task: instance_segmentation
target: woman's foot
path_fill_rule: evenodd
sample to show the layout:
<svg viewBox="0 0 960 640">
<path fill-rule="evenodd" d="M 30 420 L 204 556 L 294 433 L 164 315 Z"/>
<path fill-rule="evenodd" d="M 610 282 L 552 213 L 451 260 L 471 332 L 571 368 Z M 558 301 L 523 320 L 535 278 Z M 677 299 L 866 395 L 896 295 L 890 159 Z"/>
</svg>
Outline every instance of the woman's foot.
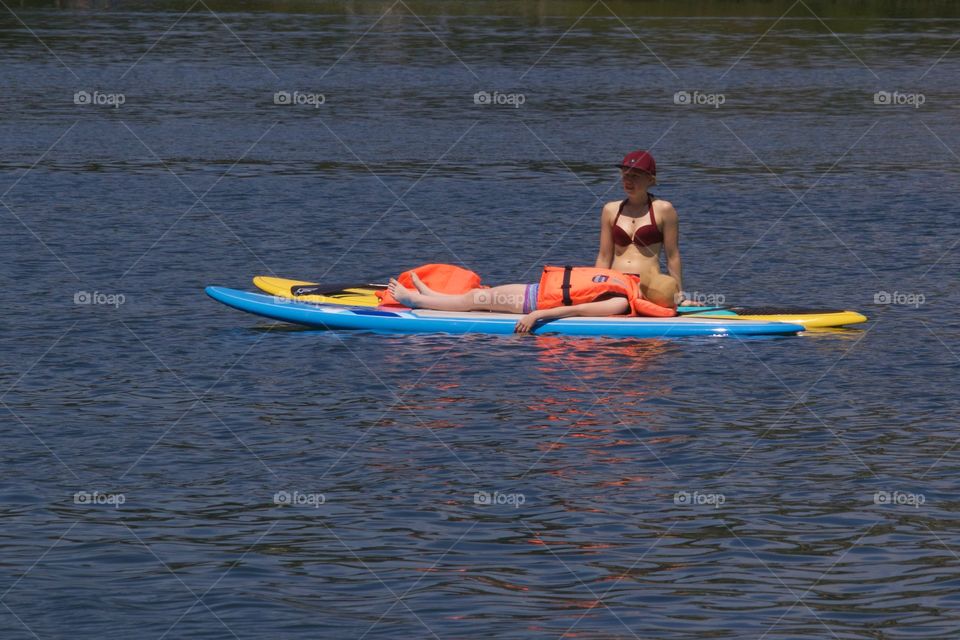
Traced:
<svg viewBox="0 0 960 640">
<path fill-rule="evenodd" d="M 422 295 L 408 289 L 399 283 L 395 278 L 390 278 L 387 288 L 390 294 L 400 303 L 411 308 L 416 308 L 418 299 Z"/>
</svg>

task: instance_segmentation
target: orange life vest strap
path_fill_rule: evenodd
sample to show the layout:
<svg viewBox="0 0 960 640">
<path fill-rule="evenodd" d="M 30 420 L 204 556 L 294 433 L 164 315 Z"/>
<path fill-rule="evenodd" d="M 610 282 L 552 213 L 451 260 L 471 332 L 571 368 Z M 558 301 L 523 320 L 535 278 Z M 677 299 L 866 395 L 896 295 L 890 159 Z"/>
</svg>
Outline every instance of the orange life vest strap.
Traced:
<svg viewBox="0 0 960 640">
<path fill-rule="evenodd" d="M 573 267 L 565 264 L 563 278 L 561 286 L 562 302 L 564 306 L 572 306 L 573 302 L 570 294 L 571 284 L 571 278 Z"/>
</svg>

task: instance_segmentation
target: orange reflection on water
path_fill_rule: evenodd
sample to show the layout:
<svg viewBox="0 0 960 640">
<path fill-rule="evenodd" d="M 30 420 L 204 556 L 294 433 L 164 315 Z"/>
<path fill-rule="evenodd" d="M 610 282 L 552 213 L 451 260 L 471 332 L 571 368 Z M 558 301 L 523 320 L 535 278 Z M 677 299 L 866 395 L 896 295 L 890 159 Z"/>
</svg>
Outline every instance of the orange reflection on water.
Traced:
<svg viewBox="0 0 960 640">
<path fill-rule="evenodd" d="M 597 607 L 602 606 L 606 607 L 602 600 L 567 600 L 571 605 L 577 608 L 583 608 L 592 609 Z"/>
<path fill-rule="evenodd" d="M 536 336 L 536 345 L 539 351 L 538 357 L 545 366 L 542 371 L 553 371 L 557 365 L 556 358 L 562 358 L 566 368 L 570 368 L 579 375 L 584 374 L 593 376 L 604 373 L 623 374 L 629 370 L 631 376 L 644 371 L 657 364 L 657 360 L 672 348 L 673 344 L 669 340 L 649 339 L 640 340 L 578 339 L 555 336 Z"/>
<path fill-rule="evenodd" d="M 476 581 L 491 586 L 509 591 L 529 591 L 529 587 L 512 583 L 505 580 L 475 573 L 471 573 L 466 576 L 470 580 Z"/>
<path fill-rule="evenodd" d="M 640 490 L 652 477 L 641 473 L 649 470 L 650 456 L 646 449 L 678 442 L 683 436 L 648 436 L 667 425 L 661 407 L 649 401 L 671 396 L 670 376 L 663 373 L 675 347 L 674 343 L 664 340 L 578 340 L 555 336 L 538 336 L 537 341 L 537 368 L 549 378 L 570 378 L 561 384 L 545 385 L 542 394 L 528 409 L 544 414 L 536 428 L 553 430 L 537 448 L 545 454 L 540 463 L 544 473 L 572 482 L 588 470 L 589 475 L 599 480 L 590 484 L 602 492 Z M 561 507 L 570 511 L 603 511 L 599 495 L 598 502 L 589 505 L 566 502 Z M 539 540 L 532 540 L 531 544 L 544 544 Z"/>
<path fill-rule="evenodd" d="M 543 396 L 527 408 L 546 414 L 543 419 L 549 422 L 569 422 L 573 417 L 576 427 L 566 437 L 603 440 L 620 431 L 622 426 L 642 427 L 646 430 L 657 428 L 650 418 L 656 413 L 642 406 L 649 398 L 669 396 L 671 390 L 664 387 L 664 379 L 655 372 L 666 354 L 674 347 L 668 340 L 596 340 L 574 339 L 556 336 L 537 336 L 536 341 L 539 370 L 551 376 L 561 376 L 565 373 L 573 378 L 574 384 L 555 385 L 545 389 Z M 631 444 L 630 440 L 621 437 L 614 444 Z"/>
<path fill-rule="evenodd" d="M 629 484 L 645 482 L 649 480 L 649 478 L 644 476 L 636 476 L 632 477 L 624 477 L 619 479 L 600 482 L 595 485 L 600 488 L 619 487 L 623 487 L 629 485 Z"/>
</svg>

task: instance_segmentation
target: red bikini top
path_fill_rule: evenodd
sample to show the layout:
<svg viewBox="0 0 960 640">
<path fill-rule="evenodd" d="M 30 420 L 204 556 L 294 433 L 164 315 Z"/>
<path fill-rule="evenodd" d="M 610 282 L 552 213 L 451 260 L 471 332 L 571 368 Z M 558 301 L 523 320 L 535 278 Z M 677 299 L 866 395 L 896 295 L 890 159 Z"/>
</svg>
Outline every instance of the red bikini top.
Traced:
<svg viewBox="0 0 960 640">
<path fill-rule="evenodd" d="M 639 247 L 646 247 L 650 245 L 663 242 L 663 235 L 656 223 L 653 204 L 653 196 L 649 197 L 649 209 L 650 223 L 637 229 L 631 239 L 627 232 L 617 224 L 619 218 L 625 205 L 630 200 L 626 199 L 621 202 L 617 215 L 613 223 L 613 238 L 616 245 L 621 246 L 626 246 L 632 243 Z"/>
</svg>

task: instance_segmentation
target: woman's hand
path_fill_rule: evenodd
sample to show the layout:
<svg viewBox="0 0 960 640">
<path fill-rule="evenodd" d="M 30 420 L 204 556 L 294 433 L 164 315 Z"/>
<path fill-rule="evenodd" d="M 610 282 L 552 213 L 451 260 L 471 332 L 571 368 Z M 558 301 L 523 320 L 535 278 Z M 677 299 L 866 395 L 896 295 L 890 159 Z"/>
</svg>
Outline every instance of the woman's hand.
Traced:
<svg viewBox="0 0 960 640">
<path fill-rule="evenodd" d="M 702 302 L 698 299 L 692 299 L 687 296 L 686 293 L 681 291 L 677 296 L 677 307 L 703 307 L 710 306 Z"/>
<path fill-rule="evenodd" d="M 536 310 L 523 316 L 517 323 L 514 330 L 517 333 L 527 333 L 530 331 L 540 318 L 540 316 Z"/>
</svg>

